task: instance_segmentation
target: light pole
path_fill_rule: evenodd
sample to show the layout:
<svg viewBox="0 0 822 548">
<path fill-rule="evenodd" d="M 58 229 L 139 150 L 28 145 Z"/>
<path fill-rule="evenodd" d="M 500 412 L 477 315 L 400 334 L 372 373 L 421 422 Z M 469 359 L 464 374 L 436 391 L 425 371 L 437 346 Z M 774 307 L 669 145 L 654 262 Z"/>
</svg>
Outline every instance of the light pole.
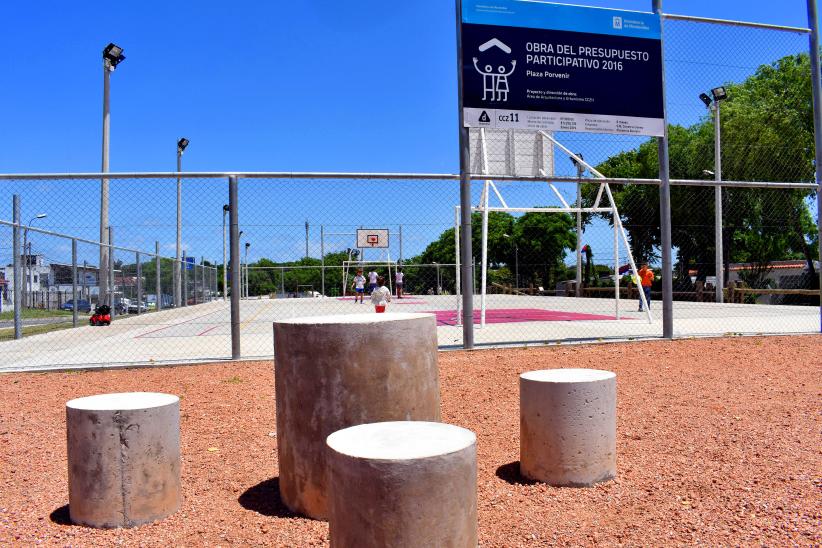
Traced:
<svg viewBox="0 0 822 548">
<path fill-rule="evenodd" d="M 189 145 L 189 140 L 183 137 L 178 140 L 177 145 L 177 170 L 178 174 L 176 192 L 176 259 L 173 272 L 174 280 L 174 298 L 176 307 L 180 307 L 181 283 L 181 278 L 182 234 L 182 216 L 181 193 L 181 168 L 182 156 L 185 149 Z"/>
<path fill-rule="evenodd" d="M 507 234 L 503 234 L 503 236 L 511 240 L 515 253 L 515 279 L 514 284 L 516 290 L 519 286 L 518 263 L 518 246 L 515 241 L 513 237 Z"/>
<path fill-rule="evenodd" d="M 31 263 L 31 252 L 30 248 L 31 244 L 27 242 L 27 236 L 29 228 L 35 220 L 46 218 L 48 214 L 40 213 L 29 220 L 24 231 L 23 254 L 26 255 L 26 275 L 25 273 L 27 291 L 23 292 L 23 301 L 22 306 L 26 307 L 27 305 L 26 293 L 33 291 L 33 271 Z M 28 244 L 28 252 L 27 250 L 27 246 Z"/>
<path fill-rule="evenodd" d="M 104 49 L 102 54 L 104 74 L 103 105 L 103 112 L 102 165 L 101 172 L 106 174 L 109 170 L 109 144 L 110 122 L 110 73 L 114 71 L 117 65 L 125 59 L 122 48 L 110 42 Z M 109 259 L 108 236 L 109 214 L 109 178 L 101 178 L 100 224 L 99 275 L 99 295 L 107 295 L 109 281 L 106 269 Z"/>
<path fill-rule="evenodd" d="M 435 265 L 436 271 L 436 295 L 440 295 L 441 290 L 440 275 L 440 266 L 438 262 L 434 262 L 433 264 Z"/>
<path fill-rule="evenodd" d="M 245 266 L 245 295 L 247 299 L 249 296 L 249 283 L 248 276 L 249 272 L 248 268 L 248 251 L 251 244 L 247 241 L 245 244 L 245 254 L 244 258 Z"/>
<path fill-rule="evenodd" d="M 309 223 L 306 219 L 305 224 L 305 258 L 309 258 Z"/>
<path fill-rule="evenodd" d="M 226 244 L 226 214 L 230 211 L 230 207 L 227 203 L 223 207 L 223 300 L 227 300 L 227 267 Z"/>
<path fill-rule="evenodd" d="M 715 272 L 716 276 L 715 287 L 715 303 L 722 303 L 724 299 L 723 292 L 724 282 L 723 235 L 722 188 L 720 184 L 722 179 L 721 170 L 721 143 L 720 108 L 721 102 L 727 99 L 727 93 L 725 87 L 718 87 L 711 90 L 712 98 L 704 93 L 699 95 L 700 99 L 712 113 L 714 122 L 715 142 L 714 177 L 716 182 L 715 189 Z"/>
</svg>

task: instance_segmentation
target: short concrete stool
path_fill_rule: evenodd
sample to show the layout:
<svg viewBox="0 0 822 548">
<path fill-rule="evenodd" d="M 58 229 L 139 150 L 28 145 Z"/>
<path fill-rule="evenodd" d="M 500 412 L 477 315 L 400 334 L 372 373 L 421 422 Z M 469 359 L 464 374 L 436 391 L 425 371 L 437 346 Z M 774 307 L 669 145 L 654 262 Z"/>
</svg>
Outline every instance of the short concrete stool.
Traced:
<svg viewBox="0 0 822 548">
<path fill-rule="evenodd" d="M 330 484 L 329 522 L 331 546 L 337 548 L 358 548 L 383 547 L 402 548 L 429 547 L 477 547 L 477 485 L 476 438 L 473 432 L 456 426 L 441 423 L 403 421 L 366 424 L 339 430 L 328 437 Z"/>
<path fill-rule="evenodd" d="M 69 511 L 72 522 L 100 528 L 131 527 L 161 519 L 175 512 L 181 504 L 179 402 L 178 396 L 158 393 L 133 392 L 97 395 L 72 400 L 66 403 L 69 495 Z"/>
<path fill-rule="evenodd" d="M 325 440 L 329 434 L 347 427 L 366 423 L 397 420 L 440 421 L 440 407 L 436 323 L 434 315 L 401 313 L 377 314 L 370 312 L 366 314 L 297 318 L 274 322 L 274 332 L 277 432 L 279 467 L 279 486 L 283 502 L 293 511 L 318 519 L 327 518 L 327 472 Z"/>
<path fill-rule="evenodd" d="M 616 474 L 616 376 L 613 372 L 589 369 L 555 369 L 528 372 L 520 375 L 520 471 L 523 476 L 557 486 L 587 486 L 614 478 Z"/>
</svg>

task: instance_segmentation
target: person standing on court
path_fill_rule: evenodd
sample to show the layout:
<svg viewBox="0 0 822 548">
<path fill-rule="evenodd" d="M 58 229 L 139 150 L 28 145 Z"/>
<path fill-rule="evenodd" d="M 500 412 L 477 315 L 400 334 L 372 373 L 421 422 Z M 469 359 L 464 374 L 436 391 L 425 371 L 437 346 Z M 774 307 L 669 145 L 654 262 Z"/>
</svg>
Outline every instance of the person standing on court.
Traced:
<svg viewBox="0 0 822 548">
<path fill-rule="evenodd" d="M 404 275 L 401 268 L 397 268 L 395 275 L 395 282 L 397 298 L 402 300 L 403 290 L 403 281 Z"/>
<path fill-rule="evenodd" d="M 378 274 L 374 269 L 368 273 L 369 285 L 369 293 L 372 293 L 377 287 L 378 278 Z"/>
<path fill-rule="evenodd" d="M 375 306 L 375 312 L 380 313 L 384 313 L 388 302 L 391 302 L 391 292 L 385 285 L 385 279 L 383 276 L 379 276 L 377 280 L 379 286 L 372 292 L 371 297 L 372 304 Z"/>
<path fill-rule="evenodd" d="M 354 297 L 354 301 L 356 305 L 358 298 L 362 305 L 364 297 L 364 287 L 366 279 L 363 275 L 362 269 L 358 269 L 351 288 L 355 291 Z"/>
<path fill-rule="evenodd" d="M 651 296 L 651 289 L 655 276 L 652 269 L 650 269 L 647 263 L 643 263 L 641 268 L 638 273 L 642 290 L 645 296 L 645 300 L 648 306 L 650 310 Z M 643 311 L 642 301 L 640 298 L 639 305 L 639 312 Z"/>
</svg>

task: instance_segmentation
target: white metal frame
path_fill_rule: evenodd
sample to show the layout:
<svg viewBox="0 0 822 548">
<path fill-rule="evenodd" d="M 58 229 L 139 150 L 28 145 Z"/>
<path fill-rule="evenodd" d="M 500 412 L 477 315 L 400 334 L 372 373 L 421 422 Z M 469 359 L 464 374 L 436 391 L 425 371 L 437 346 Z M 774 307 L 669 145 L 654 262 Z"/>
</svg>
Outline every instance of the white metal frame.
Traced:
<svg viewBox="0 0 822 548">
<path fill-rule="evenodd" d="M 581 208 L 581 202 L 574 207 L 570 206 L 552 182 L 547 180 L 549 187 L 560 201 L 563 207 L 512 207 L 508 205 L 493 180 L 487 179 L 484 183 L 478 206 L 472 208 L 472 212 L 482 212 L 482 258 L 481 262 L 480 327 L 485 327 L 486 314 L 488 222 L 489 212 L 496 211 L 524 213 L 528 212 L 541 213 L 611 213 L 614 230 L 615 315 L 617 319 L 621 318 L 619 291 L 619 245 L 620 237 L 627 251 L 630 266 L 639 287 L 639 298 L 647 317 L 648 323 L 652 323 L 652 316 L 641 287 L 641 283 L 627 235 L 621 223 L 619 213 L 608 183 L 601 182 L 593 207 Z M 459 272 L 460 253 L 459 232 L 460 206 L 455 206 L 455 249 L 457 269 L 456 284 L 457 306 L 457 325 L 461 324 L 461 282 Z M 539 131 L 541 137 L 550 141 L 587 169 L 598 179 L 607 179 L 604 175 L 560 143 L 547 132 Z M 480 128 L 483 172 L 487 174 L 488 168 L 484 129 Z M 490 204 L 491 191 L 495 194 L 501 205 L 493 208 Z M 604 192 L 608 198 L 609 207 L 600 207 Z"/>
</svg>

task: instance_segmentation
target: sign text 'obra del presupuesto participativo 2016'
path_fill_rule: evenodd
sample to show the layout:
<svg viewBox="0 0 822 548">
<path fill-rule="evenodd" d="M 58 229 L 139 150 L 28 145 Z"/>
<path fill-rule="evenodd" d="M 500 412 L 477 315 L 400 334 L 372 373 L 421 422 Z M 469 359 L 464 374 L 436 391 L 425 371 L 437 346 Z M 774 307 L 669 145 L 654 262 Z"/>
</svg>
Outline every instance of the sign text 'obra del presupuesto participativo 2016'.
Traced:
<svg viewBox="0 0 822 548">
<path fill-rule="evenodd" d="M 661 136 L 664 129 L 662 89 L 662 60 L 659 16 L 649 13 L 543 3 L 532 0 L 463 0 L 462 31 L 462 56 L 464 124 L 468 127 L 506 128 Z"/>
</svg>

